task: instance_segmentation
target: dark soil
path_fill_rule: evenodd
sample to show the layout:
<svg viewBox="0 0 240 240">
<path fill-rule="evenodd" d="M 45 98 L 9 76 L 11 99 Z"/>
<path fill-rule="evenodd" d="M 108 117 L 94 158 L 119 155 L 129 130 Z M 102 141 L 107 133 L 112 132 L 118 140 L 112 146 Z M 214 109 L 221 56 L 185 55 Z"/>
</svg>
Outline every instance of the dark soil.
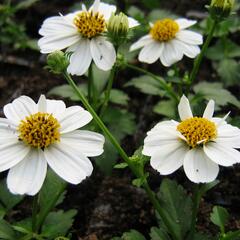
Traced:
<svg viewBox="0 0 240 240">
<path fill-rule="evenodd" d="M 62 206 L 67 209 L 70 207 L 78 210 L 78 214 L 74 223 L 73 231 L 74 239 L 83 239 L 87 240 L 108 239 L 130 229 L 134 229 L 138 230 L 147 236 L 151 226 L 157 226 L 152 207 L 148 200 L 144 190 L 131 186 L 131 173 L 127 171 L 114 171 L 112 176 L 104 176 L 96 167 L 93 175 L 78 186 L 69 186 L 67 197 Z M 0 55 L 0 116 L 3 117 L 2 107 L 20 95 L 27 95 L 37 100 L 40 94 L 46 94 L 51 88 L 65 83 L 64 79 L 56 76 L 43 69 L 45 58 L 38 53 L 30 50 L 20 51 L 14 51 L 10 48 L 6 48 Z M 221 169 L 221 174 L 219 175 L 220 183 L 214 190 L 210 191 L 206 198 L 202 199 L 199 217 L 198 226 L 199 230 L 212 234 L 216 233 L 217 229 L 209 220 L 209 216 L 212 209 L 213 205 L 221 205 L 228 208 L 232 216 L 228 229 L 240 229 L 240 221 L 235 219 L 240 219 L 239 199 L 240 193 L 240 167 Z M 135 111 L 138 128 L 133 138 L 128 137 L 123 144 L 128 152 L 131 153 L 139 146 L 146 133 L 157 120 L 149 107 L 155 100 L 153 97 L 147 97 L 138 93 L 137 90 L 128 90 L 132 100 L 129 111 Z M 18 13 L 19 21 L 26 22 L 27 31 L 30 36 L 34 38 L 38 38 L 38 30 L 43 20 L 48 16 L 55 15 L 59 12 L 65 13 L 72 4 L 80 1 L 70 1 L 66 0 L 58 1 L 50 1 L 42 0 L 26 11 Z M 208 1 L 197 0 L 195 1 L 180 0 L 176 1 L 161 1 L 160 7 L 169 9 L 180 15 L 189 15 L 202 16 L 205 11 L 204 6 Z M 182 172 L 178 171 L 179 172 L 170 176 L 179 182 L 184 185 L 191 195 L 191 186 Z M 150 184 L 156 191 L 160 184 L 161 180 L 160 176 L 150 168 L 151 173 Z M 201 77 L 206 80 L 210 75 L 210 70 L 201 72 Z M 120 82 L 125 77 L 129 77 L 132 73 L 127 76 L 119 76 Z M 130 1 L 138 5 L 140 1 Z M 125 7 L 123 3 L 119 0 L 121 7 Z"/>
</svg>

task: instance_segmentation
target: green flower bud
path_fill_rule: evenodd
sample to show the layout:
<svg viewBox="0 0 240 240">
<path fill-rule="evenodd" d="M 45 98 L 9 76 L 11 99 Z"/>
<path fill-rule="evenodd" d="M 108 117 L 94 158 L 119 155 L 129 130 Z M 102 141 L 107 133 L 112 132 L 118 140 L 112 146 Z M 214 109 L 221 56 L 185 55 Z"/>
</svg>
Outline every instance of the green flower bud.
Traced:
<svg viewBox="0 0 240 240">
<path fill-rule="evenodd" d="M 114 14 L 112 14 L 108 22 L 107 27 L 109 37 L 113 40 L 113 42 L 118 44 L 124 42 L 126 39 L 127 35 L 129 31 L 129 25 L 128 18 L 125 14 L 121 13 L 120 13 L 116 15 Z"/>
<path fill-rule="evenodd" d="M 67 68 L 69 64 L 69 61 L 67 57 L 64 52 L 60 51 L 56 51 L 52 53 L 50 53 L 47 57 L 47 68 L 52 72 L 56 74 L 60 74 L 64 72 Z"/>
<path fill-rule="evenodd" d="M 212 0 L 210 7 L 210 13 L 212 17 L 212 18 L 220 20 L 224 20 L 223 19 L 228 17 L 230 14 L 233 8 L 235 0 Z"/>
</svg>

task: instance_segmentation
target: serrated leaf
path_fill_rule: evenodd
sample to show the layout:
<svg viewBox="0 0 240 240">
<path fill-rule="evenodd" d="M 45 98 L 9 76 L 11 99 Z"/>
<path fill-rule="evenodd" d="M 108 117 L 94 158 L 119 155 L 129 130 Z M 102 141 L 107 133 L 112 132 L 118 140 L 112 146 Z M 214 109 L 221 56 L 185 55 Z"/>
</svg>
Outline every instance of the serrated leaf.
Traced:
<svg viewBox="0 0 240 240">
<path fill-rule="evenodd" d="M 240 83 L 239 82 L 240 76 L 240 63 L 233 59 L 224 59 L 217 64 L 216 65 L 216 69 L 223 82 L 224 82 L 226 86 L 229 86 Z"/>
<path fill-rule="evenodd" d="M 113 103 L 123 105 L 127 105 L 129 100 L 129 99 L 128 95 L 124 92 L 120 90 L 116 89 L 112 89 L 110 94 L 110 98 L 109 100 Z"/>
<path fill-rule="evenodd" d="M 66 212 L 62 211 L 64 210 L 60 210 L 56 212 L 51 212 L 46 219 L 44 224 L 42 228 L 42 235 L 43 235 L 49 239 L 53 239 L 60 236 L 65 236 L 71 227 L 73 223 L 73 218 L 77 213 L 77 211 L 75 210 L 70 210 Z"/>
<path fill-rule="evenodd" d="M 217 83 L 201 82 L 193 87 L 195 93 L 197 94 L 201 94 L 206 100 L 210 100 L 211 99 L 215 100 L 216 104 L 220 106 L 224 106 L 230 103 L 236 106 L 236 107 L 240 107 L 240 103 L 237 98 L 228 91 L 229 90 L 224 89 L 221 83 Z"/>
<path fill-rule="evenodd" d="M 135 230 L 130 230 L 129 232 L 125 232 L 122 237 L 121 239 L 124 240 L 146 240 L 144 236 L 139 232 Z"/>
<path fill-rule="evenodd" d="M 71 99 L 73 101 L 80 101 L 79 97 L 77 96 L 75 92 L 70 85 L 66 84 L 52 88 L 48 93 L 48 95 L 54 95 L 62 97 Z M 85 84 L 79 84 L 78 87 L 85 96 L 87 95 L 87 85 Z"/>
<path fill-rule="evenodd" d="M 179 185 L 174 181 L 168 179 L 164 179 L 161 184 L 160 189 L 158 193 L 158 197 L 162 208 L 165 213 L 165 216 L 170 219 L 169 220 L 172 226 L 172 229 L 174 229 L 175 235 L 178 236 L 178 239 L 183 239 L 190 228 L 190 221 L 186 221 L 186 219 L 191 219 L 192 207 L 192 201 L 191 199 L 181 185 Z"/>
<path fill-rule="evenodd" d="M 6 221 L 2 219 L 1 221 L 0 219 L 0 239 L 11 240 L 17 239 L 16 238 L 16 236 L 14 231 L 11 225 Z"/>
<path fill-rule="evenodd" d="M 213 209 L 213 211 L 210 216 L 210 220 L 216 225 L 220 227 L 222 233 L 224 233 L 225 225 L 228 223 L 229 219 L 229 214 L 225 208 L 218 206 L 214 206 Z"/>
<path fill-rule="evenodd" d="M 171 239 L 165 230 L 155 227 L 152 227 L 151 230 L 150 234 L 151 240 L 171 240 Z"/>
<path fill-rule="evenodd" d="M 3 207 L 6 211 L 8 211 L 10 210 L 19 203 L 23 200 L 24 196 L 16 195 L 11 194 L 8 189 L 6 184 L 6 180 L 4 179 L 0 181 L 0 202 L 5 205 L 1 207 Z"/>
<path fill-rule="evenodd" d="M 156 113 L 167 117 L 173 119 L 176 117 L 176 106 L 174 101 L 170 100 L 163 100 L 159 102 L 154 106 L 153 111 Z"/>
<path fill-rule="evenodd" d="M 209 236 L 205 234 L 201 233 L 197 232 L 199 233 L 195 233 L 194 236 L 193 240 L 217 240 L 217 238 Z"/>
<path fill-rule="evenodd" d="M 149 76 L 146 75 L 142 76 L 133 78 L 128 82 L 124 85 L 127 86 L 133 86 L 137 88 L 143 93 L 153 95 L 158 95 L 163 96 L 164 94 L 164 92 L 161 87 L 161 84 L 156 81 L 156 80 Z"/>
</svg>

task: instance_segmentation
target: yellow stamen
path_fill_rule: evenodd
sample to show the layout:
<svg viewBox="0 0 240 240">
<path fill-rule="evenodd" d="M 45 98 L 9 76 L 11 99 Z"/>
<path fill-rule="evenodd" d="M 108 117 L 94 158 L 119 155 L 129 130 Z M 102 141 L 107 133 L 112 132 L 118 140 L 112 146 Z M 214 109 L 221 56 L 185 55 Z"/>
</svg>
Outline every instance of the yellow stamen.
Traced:
<svg viewBox="0 0 240 240">
<path fill-rule="evenodd" d="M 38 112 L 38 113 L 30 115 L 23 120 L 21 122 L 18 127 L 19 135 L 19 140 L 20 140 L 29 145 L 32 147 L 39 148 L 43 149 L 47 147 L 51 144 L 60 141 L 60 135 L 59 128 L 60 130 L 60 125 L 57 119 L 52 116 L 52 114 Z"/>
<path fill-rule="evenodd" d="M 179 30 L 179 26 L 177 22 L 171 19 L 166 18 L 166 19 L 156 21 L 152 28 L 151 27 L 150 33 L 155 40 L 162 42 L 168 41 L 174 38 L 176 34 Z"/>
<path fill-rule="evenodd" d="M 77 14 L 74 19 L 74 23 L 78 29 L 78 30 L 81 34 L 83 36 L 87 38 L 92 38 L 104 32 L 106 28 L 106 24 L 103 15 L 97 12 L 98 13 L 93 13 L 92 11 L 88 12 L 85 11 Z"/>
<path fill-rule="evenodd" d="M 188 145 L 192 148 L 193 148 L 200 144 L 204 144 L 210 141 L 215 139 L 217 135 L 217 129 L 215 123 L 205 118 L 199 117 L 192 117 L 194 118 L 190 118 L 183 121 L 177 126 L 177 130 L 186 138 L 187 142 Z"/>
</svg>

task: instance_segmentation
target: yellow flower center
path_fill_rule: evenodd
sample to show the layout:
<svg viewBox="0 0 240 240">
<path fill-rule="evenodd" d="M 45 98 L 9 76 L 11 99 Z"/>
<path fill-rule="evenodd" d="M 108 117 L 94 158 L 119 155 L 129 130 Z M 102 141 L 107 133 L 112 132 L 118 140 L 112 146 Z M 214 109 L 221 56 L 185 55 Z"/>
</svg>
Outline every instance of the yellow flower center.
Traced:
<svg viewBox="0 0 240 240">
<path fill-rule="evenodd" d="M 153 38 L 154 39 L 158 41 L 163 42 L 168 41 L 174 38 L 176 34 L 179 30 L 179 26 L 178 23 L 171 19 L 166 18 L 166 19 L 156 21 L 152 28 L 151 27 L 150 33 Z"/>
<path fill-rule="evenodd" d="M 196 147 L 198 144 L 202 143 L 206 143 L 216 138 L 217 134 L 217 129 L 215 123 L 208 120 L 208 119 L 200 117 L 194 117 L 185 120 L 178 124 L 177 129 L 186 139 L 189 146 L 192 148 Z"/>
<path fill-rule="evenodd" d="M 59 131 L 60 125 L 57 119 L 52 116 L 52 114 L 38 112 L 38 113 L 30 115 L 23 120 L 21 122 L 18 127 L 19 135 L 19 140 L 24 142 L 32 147 L 39 148 L 43 149 L 49 146 L 49 145 L 58 141 L 60 141 L 60 133 Z"/>
<path fill-rule="evenodd" d="M 92 38 L 104 32 L 106 27 L 106 25 L 105 20 L 103 15 L 97 12 L 98 13 L 93 13 L 92 11 L 88 12 L 85 11 L 77 14 L 74 19 L 74 23 L 78 29 L 78 30 L 82 35 L 83 36 L 87 38 Z"/>
</svg>

